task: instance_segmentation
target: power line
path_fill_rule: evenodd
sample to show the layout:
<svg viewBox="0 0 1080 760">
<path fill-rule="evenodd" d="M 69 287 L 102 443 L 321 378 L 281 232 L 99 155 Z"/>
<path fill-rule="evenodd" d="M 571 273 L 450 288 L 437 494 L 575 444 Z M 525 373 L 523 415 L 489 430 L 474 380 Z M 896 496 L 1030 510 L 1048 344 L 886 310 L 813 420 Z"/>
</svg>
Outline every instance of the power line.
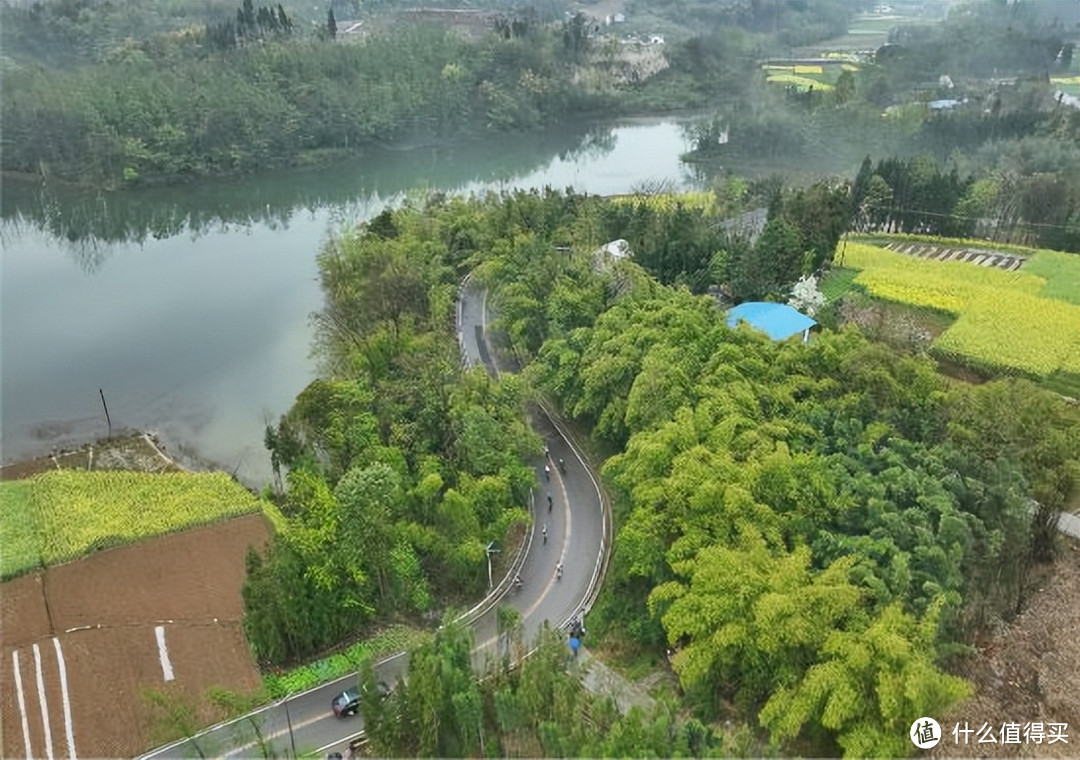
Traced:
<svg viewBox="0 0 1080 760">
<path fill-rule="evenodd" d="M 980 222 L 988 218 L 984 217 L 976 217 L 964 215 L 929 211 L 889 207 L 882 210 L 892 215 L 904 213 L 911 214 L 917 214 L 959 220 Z M 1012 226 L 1023 225 L 1037 227 L 1043 227 L 1057 229 L 1069 229 L 1070 225 L 1034 222 L 1023 220 L 1006 223 Z M 1001 224 L 1000 220 L 989 219 L 997 225 Z"/>
</svg>

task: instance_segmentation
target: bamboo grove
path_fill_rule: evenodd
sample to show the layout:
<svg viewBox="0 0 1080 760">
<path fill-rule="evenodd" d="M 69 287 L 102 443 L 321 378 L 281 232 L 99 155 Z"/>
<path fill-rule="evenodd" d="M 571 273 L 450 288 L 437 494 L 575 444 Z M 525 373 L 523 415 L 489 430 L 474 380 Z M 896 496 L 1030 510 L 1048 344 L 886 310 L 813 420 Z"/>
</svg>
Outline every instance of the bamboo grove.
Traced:
<svg viewBox="0 0 1080 760">
<path fill-rule="evenodd" d="M 1073 489 L 1080 449 L 1077 409 L 1022 379 L 1001 379 L 976 387 L 947 381 L 929 360 L 870 342 L 854 329 L 826 330 L 807 343 L 775 343 L 747 328 L 730 330 L 712 298 L 693 294 L 677 276 L 666 286 L 648 268 L 668 261 L 640 248 L 632 261 L 613 262 L 596 253 L 623 214 L 603 199 L 546 191 L 467 200 L 437 198 L 384 215 L 327 247 L 319 259 L 328 304 L 319 316 L 321 352 L 329 374 L 306 391 L 267 440 L 289 483 L 284 510 L 291 524 L 267 557 L 253 558 L 247 600 L 251 636 L 273 629 L 288 643 L 297 623 L 339 634 L 398 610 L 435 608 L 476 586 L 481 555 L 469 549 L 508 526 L 529 482 L 521 463 L 531 450 L 520 407 L 529 394 L 544 393 L 609 456 L 601 472 L 614 495 L 616 534 L 612 564 L 589 629 L 647 650 L 671 648 L 685 704 L 703 725 L 734 718 L 759 738 L 753 747 L 811 747 L 810 754 L 906 755 L 911 716 L 937 714 L 972 692 L 948 669 L 980 629 L 1023 610 L 1033 567 L 1053 556 L 1055 516 Z M 468 271 L 489 288 L 502 330 L 525 367 L 521 379 L 493 381 L 458 369 L 452 316 L 455 279 Z M 457 752 L 440 742 L 419 745 L 421 726 L 400 715 L 383 739 L 389 754 Z M 652 205 L 648 223 L 663 228 L 676 213 L 689 223 L 684 240 L 703 240 L 716 223 L 705 212 Z M 459 717 L 502 709 L 463 682 Z M 530 723 L 535 741 L 520 752 L 560 755 L 573 749 L 543 739 L 543 726 Z M 305 647 L 260 650 L 269 655 L 298 654 L 324 640 L 300 637 Z M 270 577 L 292 586 L 269 602 Z M 505 727 L 523 728 L 502 712 Z"/>
</svg>

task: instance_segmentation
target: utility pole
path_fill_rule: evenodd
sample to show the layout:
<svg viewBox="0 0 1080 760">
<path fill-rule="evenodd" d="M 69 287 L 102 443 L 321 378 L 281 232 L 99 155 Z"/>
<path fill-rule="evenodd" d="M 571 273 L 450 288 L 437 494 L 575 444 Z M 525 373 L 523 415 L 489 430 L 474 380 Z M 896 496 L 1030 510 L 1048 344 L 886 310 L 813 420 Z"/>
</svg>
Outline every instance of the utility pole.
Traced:
<svg viewBox="0 0 1080 760">
<path fill-rule="evenodd" d="M 287 699 L 283 700 L 289 733 L 291 749 L 292 749 L 292 757 L 297 759 L 297 756 L 295 741 L 288 704 L 288 697 Z"/>
<path fill-rule="evenodd" d="M 99 392 L 102 402 L 107 422 L 108 428 L 108 434 L 111 439 L 111 421 L 103 393 L 103 389 L 99 388 Z"/>
</svg>

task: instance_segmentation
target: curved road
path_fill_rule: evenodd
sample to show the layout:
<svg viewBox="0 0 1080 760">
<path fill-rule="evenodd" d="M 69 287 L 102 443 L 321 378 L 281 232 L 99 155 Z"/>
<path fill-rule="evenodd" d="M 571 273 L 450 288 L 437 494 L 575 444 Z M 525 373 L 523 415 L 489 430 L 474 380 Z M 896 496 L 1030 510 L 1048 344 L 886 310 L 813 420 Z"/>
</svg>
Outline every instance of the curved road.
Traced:
<svg viewBox="0 0 1080 760">
<path fill-rule="evenodd" d="M 605 534 L 605 520 L 599 486 L 582 458 L 547 415 L 539 411 L 539 419 L 532 419 L 534 429 L 548 441 L 552 463 L 561 458 L 567 463 L 565 476 L 552 464 L 550 480 L 546 479 L 543 459 L 534 463 L 540 488 L 534 493 L 533 520 L 520 573 L 524 585 L 519 592 L 511 589 L 501 601 L 520 611 L 526 640 L 531 640 L 546 622 L 559 627 L 589 604 L 610 540 Z M 335 718 L 330 709 L 332 697 L 356 683 L 356 675 L 351 675 L 250 713 L 149 753 L 144 758 L 236 757 L 261 755 L 260 742 L 275 756 L 338 752 L 344 755 L 350 741 L 363 731 L 362 717 Z M 458 305 L 458 327 L 464 362 L 472 365 L 483 364 L 493 376 L 509 369 L 496 363 L 487 338 L 488 311 L 486 293 L 465 280 Z M 496 603 L 481 603 L 470 615 L 475 640 L 474 661 L 478 666 L 497 655 Z M 407 673 L 407 655 L 403 652 L 380 661 L 374 667 L 377 679 L 393 684 Z M 555 567 L 560 560 L 565 566 L 561 580 L 556 578 Z M 550 511 L 546 494 L 553 498 Z M 547 525 L 547 541 L 542 535 Z"/>
</svg>

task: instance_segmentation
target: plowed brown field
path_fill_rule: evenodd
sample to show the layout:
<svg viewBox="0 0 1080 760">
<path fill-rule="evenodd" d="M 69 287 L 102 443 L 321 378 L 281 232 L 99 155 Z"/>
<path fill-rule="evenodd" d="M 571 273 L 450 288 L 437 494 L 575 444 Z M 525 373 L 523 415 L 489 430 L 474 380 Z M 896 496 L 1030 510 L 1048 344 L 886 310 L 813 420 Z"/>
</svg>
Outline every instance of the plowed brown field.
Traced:
<svg viewBox="0 0 1080 760">
<path fill-rule="evenodd" d="M 261 546 L 269 539 L 267 525 L 259 514 L 119 548 L 0 584 L 0 636 L 3 652 L 0 670 L 4 675 L 0 700 L 4 757 L 70 757 L 69 738 L 79 757 L 130 757 L 147 749 L 152 742 L 150 709 L 142 695 L 145 689 L 159 689 L 198 705 L 197 721 L 210 721 L 214 714 L 204 695 L 211 685 L 241 692 L 256 688 L 260 681 L 241 629 L 243 581 L 247 546 Z M 160 625 L 167 655 L 161 653 L 156 630 Z M 173 679 L 166 682 L 166 667 L 171 668 Z"/>
</svg>

